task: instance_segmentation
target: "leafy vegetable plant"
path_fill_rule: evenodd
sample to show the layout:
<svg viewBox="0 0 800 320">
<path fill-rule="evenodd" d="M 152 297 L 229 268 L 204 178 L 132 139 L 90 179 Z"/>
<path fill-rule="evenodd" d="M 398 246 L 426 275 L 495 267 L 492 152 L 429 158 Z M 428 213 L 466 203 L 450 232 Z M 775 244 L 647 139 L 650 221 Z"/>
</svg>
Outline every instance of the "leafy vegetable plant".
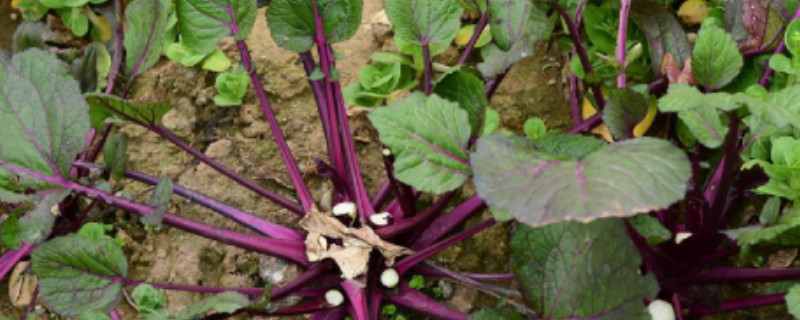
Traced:
<svg viewBox="0 0 800 320">
<path fill-rule="evenodd" d="M 800 286 L 782 283 L 767 294 L 724 295 L 731 284 L 797 281 L 800 269 L 788 267 L 765 269 L 744 267 L 779 248 L 796 246 L 800 223 L 800 87 L 796 82 L 800 49 L 800 12 L 795 1 L 701 1 L 706 7 L 696 15 L 698 1 L 460 0 L 384 0 L 385 13 L 393 25 L 395 52 L 377 54 L 361 71 L 357 82 L 342 89 L 333 45 L 350 39 L 361 25 L 362 0 L 271 0 L 265 14 L 276 44 L 299 55 L 316 101 L 328 152 L 328 159 L 317 159 L 317 174 L 333 182 L 333 207 L 324 209 L 310 191 L 306 179 L 286 140 L 245 41 L 256 25 L 256 0 L 137 0 L 127 4 L 119 0 L 111 53 L 100 42 L 72 52 L 49 47 L 42 26 L 27 25 L 16 33 L 15 53 L 0 53 L 0 209 L 9 214 L 0 227 L 0 240 L 8 248 L 0 257 L 0 280 L 27 258 L 38 281 L 34 299 L 59 316 L 83 319 L 118 319 L 124 288 L 133 288 L 130 296 L 142 319 L 222 319 L 240 315 L 288 316 L 309 315 L 311 319 L 405 319 L 409 312 L 436 319 L 691 319 L 748 308 L 786 303 L 789 313 L 799 318 Z M 198 65 L 221 73 L 231 62 L 218 43 L 232 37 L 242 70 L 218 75 L 216 105 L 239 105 L 250 85 L 266 119 L 296 196 L 288 198 L 241 175 L 194 148 L 161 124 L 171 106 L 168 102 L 128 100 L 130 86 L 164 54 L 186 66 Z M 304 272 L 283 286 L 259 288 L 199 286 L 132 279 L 125 253 L 107 226 L 87 221 L 88 213 L 97 207 L 111 207 L 134 215 L 152 233 L 166 226 L 297 264 Z M 128 170 L 127 141 L 117 128 L 125 122 L 147 129 L 216 171 L 300 218 L 297 229 L 275 223 L 164 179 Z M 536 117 L 526 121 L 520 133 L 500 128 L 500 114 L 490 106 L 493 95 L 512 67 L 545 41 L 571 51 L 568 81 L 573 126 L 563 133 Z M 510 234 L 508 271 L 498 274 L 457 272 L 430 262 L 429 258 L 486 229 L 506 226 Z M 385 181 L 377 191 L 366 189 L 348 113 L 348 105 L 371 106 L 368 116 L 384 148 Z M 462 313 L 425 293 L 424 276 L 456 282 L 495 296 L 507 306 Z M 92 10 L 85 1 L 24 0 L 18 4 L 35 21 L 38 5 L 54 9 L 79 37 Z M 173 195 L 195 202 L 253 231 L 239 232 L 185 218 L 169 205 Z M 171 314 L 163 289 L 215 294 Z M 149 202 L 138 202 L 117 192 L 130 180 L 156 186 Z M 446 51 L 459 50 L 458 58 L 447 62 Z"/>
</svg>

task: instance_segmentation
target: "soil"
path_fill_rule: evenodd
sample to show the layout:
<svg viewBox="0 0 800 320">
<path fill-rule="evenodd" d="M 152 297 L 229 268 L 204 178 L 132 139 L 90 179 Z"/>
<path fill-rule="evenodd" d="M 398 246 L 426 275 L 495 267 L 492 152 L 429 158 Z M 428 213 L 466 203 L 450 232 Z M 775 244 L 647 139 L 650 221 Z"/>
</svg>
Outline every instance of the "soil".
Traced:
<svg viewBox="0 0 800 320">
<path fill-rule="evenodd" d="M 292 187 L 281 158 L 254 95 L 249 93 L 242 107 L 222 108 L 213 105 L 214 74 L 182 66 L 165 59 L 133 82 L 130 97 L 137 100 L 156 101 L 169 100 L 176 108 L 164 117 L 164 125 L 190 144 L 238 173 L 292 198 Z M 136 220 L 123 212 L 93 212 L 93 219 L 117 225 L 117 235 L 124 239 L 132 279 L 195 285 L 234 286 L 262 286 L 265 280 L 259 273 L 274 269 L 281 271 L 266 278 L 282 277 L 281 283 L 289 281 L 301 271 L 296 266 L 281 264 L 252 253 L 169 228 L 147 233 Z M 284 134 L 317 201 L 324 198 L 332 187 L 314 172 L 312 158 L 326 159 L 324 138 L 313 97 L 296 54 L 277 47 L 266 28 L 263 9 L 247 42 Z M 125 125 L 120 131 L 130 138 L 130 169 L 158 176 L 169 176 L 177 183 L 279 223 L 296 226 L 298 216 L 276 206 L 224 177 L 153 134 L 133 125 Z M 550 128 L 565 129 L 570 123 L 563 78 L 564 55 L 559 49 L 542 46 L 535 55 L 517 64 L 511 71 L 492 100 L 491 106 L 499 111 L 505 128 L 519 133 L 525 120 L 533 116 L 543 117 Z M 487 272 L 507 272 L 507 226 L 490 229 L 437 256 L 433 261 L 460 271 Z M 376 36 L 382 30 L 373 30 L 370 18 L 383 9 L 381 0 L 364 0 L 363 25 L 353 39 L 334 47 L 345 57 L 336 62 L 344 84 L 356 81 L 358 69 L 368 61 L 371 54 L 389 46 Z M 373 193 L 383 181 L 383 167 L 376 133 L 370 126 L 363 112 L 354 112 L 351 119 L 356 138 L 358 154 L 367 188 Z M 173 201 L 173 211 L 182 216 L 226 228 L 242 231 L 246 230 L 214 213 L 176 197 Z M 457 287 L 448 303 L 465 312 L 487 305 L 496 305 L 496 300 L 468 288 Z M 175 311 L 203 297 L 198 294 L 169 291 L 169 309 Z M 128 183 L 124 190 L 139 200 L 148 201 L 152 189 L 144 185 Z M 9 307 L 7 295 L 0 293 L 0 315 L 19 317 L 21 310 Z M 239 61 L 233 43 L 227 39 L 222 46 L 232 60 Z M 453 47 L 439 62 L 448 63 L 459 54 Z M 122 319 L 132 319 L 135 315 L 130 308 L 122 308 Z M 3 14 L 0 30 L 11 30 Z M 461 198 L 474 194 L 471 186 L 466 186 Z M 7 8 L 8 0 L 0 0 L 0 8 Z M 4 293 L 8 286 L 5 281 L 0 287 Z"/>
</svg>

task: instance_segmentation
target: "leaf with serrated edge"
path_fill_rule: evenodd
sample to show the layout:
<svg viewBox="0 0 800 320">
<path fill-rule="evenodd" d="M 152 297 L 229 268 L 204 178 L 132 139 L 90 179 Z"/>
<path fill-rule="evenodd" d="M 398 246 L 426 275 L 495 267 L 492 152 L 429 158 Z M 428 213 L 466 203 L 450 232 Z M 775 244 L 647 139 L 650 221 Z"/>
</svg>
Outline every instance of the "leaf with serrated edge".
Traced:
<svg viewBox="0 0 800 320">
<path fill-rule="evenodd" d="M 466 149 L 471 132 L 468 114 L 455 103 L 443 99 L 435 95 L 428 97 L 418 92 L 385 107 L 374 110 L 369 115 L 370 120 L 379 133 L 380 141 L 390 148 L 396 158 L 394 165 L 396 178 L 422 191 L 440 194 L 454 189 L 462 185 L 470 176 L 470 170 L 468 156 Z"/>
<path fill-rule="evenodd" d="M 455 37 L 460 27 L 460 18 L 463 10 L 456 0 L 385 0 L 384 5 L 387 16 L 392 24 L 396 36 L 409 43 L 420 45 L 431 44 L 449 44 Z"/>
<path fill-rule="evenodd" d="M 700 143 L 709 148 L 717 148 L 721 146 L 728 131 L 728 127 L 722 124 L 720 116 L 716 110 L 712 108 L 698 108 L 690 110 L 677 112 L 679 119 L 686 125 L 689 130 Z"/>
<path fill-rule="evenodd" d="M 434 93 L 445 99 L 455 102 L 464 110 L 468 112 L 473 135 L 477 134 L 482 124 L 488 103 L 485 93 L 485 86 L 483 82 L 479 77 L 468 71 L 464 70 L 457 70 L 446 75 L 435 84 Z"/>
<path fill-rule="evenodd" d="M 273 38 L 278 45 L 286 49 L 297 52 L 307 51 L 313 46 L 316 29 L 313 13 L 312 0 L 273 0 L 268 7 L 267 14 L 268 23 Z M 335 43 L 347 40 L 353 36 L 361 24 L 362 0 L 317 0 L 319 12 L 322 19 L 324 36 L 328 43 Z"/>
<path fill-rule="evenodd" d="M 639 0 L 632 1 L 630 15 L 632 21 L 643 31 L 647 41 L 650 54 L 652 68 L 656 76 L 660 76 L 662 63 L 664 56 L 668 53 L 672 55 L 673 59 L 682 67 L 687 59 L 691 57 L 691 46 L 680 22 L 676 19 L 674 14 L 665 8 L 662 4 L 651 1 L 644 1 Z"/>
<path fill-rule="evenodd" d="M 711 24 L 705 24 L 698 33 L 694 49 L 692 55 L 692 66 L 695 78 L 699 84 L 710 90 L 715 90 L 721 88 L 732 81 L 739 73 L 743 66 L 743 58 L 736 43 L 730 35 L 720 28 Z"/>
<path fill-rule="evenodd" d="M 183 43 L 198 54 L 210 54 L 216 47 L 218 42 L 225 36 L 232 36 L 237 40 L 243 40 L 247 38 L 255 21 L 257 10 L 256 0 L 176 0 L 176 10 Z"/>
<path fill-rule="evenodd" d="M 37 49 L 30 49 L 7 60 L 0 55 L 0 128 L 0 188 L 9 192 L 0 193 L 3 198 L 11 198 L 3 194 L 18 192 L 28 189 L 38 190 L 50 188 L 45 184 L 29 175 L 17 176 L 10 168 L 16 166 L 41 174 L 67 177 L 77 154 L 85 149 L 89 129 L 88 108 L 76 81 L 72 78 L 62 63 L 53 55 Z"/>
<path fill-rule="evenodd" d="M 165 41 L 165 37 L 170 5 L 170 1 L 166 0 L 138 0 L 129 4 L 125 11 L 125 27 L 124 44 L 126 55 L 126 72 L 130 74 L 135 68 L 136 74 L 140 74 L 154 65 L 160 57 L 164 49 Z"/>
<path fill-rule="evenodd" d="M 587 221 L 602 217 L 626 216 L 666 207 L 683 198 L 691 172 L 688 159 L 682 151 L 667 141 L 651 138 L 640 138 L 612 144 L 596 151 L 579 160 L 557 160 L 535 150 L 527 139 L 495 135 L 481 138 L 471 158 L 477 192 L 492 207 L 509 212 L 519 220 L 532 225 L 538 225 L 572 219 Z"/>
<path fill-rule="evenodd" d="M 130 121 L 143 125 L 156 125 L 160 124 L 162 118 L 173 106 L 167 102 L 157 102 L 151 103 L 127 101 L 113 95 L 97 94 L 89 94 L 86 99 L 90 105 L 89 115 L 90 115 L 92 126 L 99 130 L 105 127 L 107 119 L 114 118 Z"/>
<path fill-rule="evenodd" d="M 611 92 L 606 108 L 602 112 L 603 121 L 607 125 L 610 132 L 615 139 L 620 140 L 630 138 L 633 134 L 633 129 L 646 115 L 648 110 L 649 104 L 646 98 L 640 94 L 630 89 L 616 89 Z"/>
<path fill-rule="evenodd" d="M 523 38 L 531 9 L 532 4 L 527 0 L 494 0 L 489 2 L 490 29 L 498 47 L 503 51 L 507 51 L 518 41 Z"/>
<path fill-rule="evenodd" d="M 653 298 L 660 286 L 652 275 L 641 276 L 639 270 L 641 263 L 638 252 L 629 237 L 623 222 L 619 219 L 603 219 L 587 224 L 567 222 L 536 228 L 523 225 L 518 226 L 511 238 L 511 267 L 525 299 L 541 319 L 649 320 L 650 316 L 642 300 Z"/>
<path fill-rule="evenodd" d="M 32 265 L 34 274 L 38 277 L 40 292 L 40 298 L 49 309 L 63 316 L 74 317 L 87 310 L 101 311 L 107 313 L 114 309 L 121 299 L 123 284 L 119 277 L 127 277 L 128 266 L 124 253 L 114 241 L 106 239 L 92 239 L 75 234 L 53 239 L 46 243 L 39 246 L 32 254 Z"/>
</svg>

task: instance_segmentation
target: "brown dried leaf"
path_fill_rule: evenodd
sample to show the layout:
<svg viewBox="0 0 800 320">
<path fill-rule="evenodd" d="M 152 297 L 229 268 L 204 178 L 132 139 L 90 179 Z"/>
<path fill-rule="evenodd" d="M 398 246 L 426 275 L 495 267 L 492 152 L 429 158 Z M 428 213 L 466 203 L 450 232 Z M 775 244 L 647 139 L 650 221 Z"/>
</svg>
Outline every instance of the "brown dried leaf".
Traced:
<svg viewBox="0 0 800 320">
<path fill-rule="evenodd" d="M 670 53 L 666 53 L 663 58 L 662 62 L 661 71 L 667 78 L 670 84 L 679 83 L 695 85 L 696 81 L 693 74 L 692 63 L 691 58 L 688 58 L 684 63 L 683 69 L 681 69 L 675 61 Z"/>
<path fill-rule="evenodd" d="M 742 49 L 747 50 L 757 49 L 760 48 L 766 35 L 767 19 L 769 12 L 769 5 L 768 0 L 742 0 L 742 23 L 748 34 L 746 41 L 742 45 Z"/>
<path fill-rule="evenodd" d="M 305 242 L 307 249 L 307 255 L 310 261 L 314 262 L 329 258 L 333 259 L 342 271 L 343 277 L 347 279 L 353 279 L 366 273 L 370 254 L 373 249 L 379 250 L 386 260 L 387 266 L 392 266 L 397 257 L 413 253 L 410 249 L 395 245 L 383 240 L 368 226 L 363 226 L 359 228 L 353 228 L 346 226 L 328 213 L 321 212 L 314 208 L 303 217 L 299 225 L 309 232 Z M 328 246 L 327 238 L 342 240 L 342 245 L 333 244 Z"/>
<path fill-rule="evenodd" d="M 9 297 L 14 307 L 25 307 L 32 303 L 33 298 L 33 294 L 37 285 L 37 279 L 29 270 L 30 262 L 21 262 L 16 265 L 11 274 L 9 280 Z"/>
</svg>

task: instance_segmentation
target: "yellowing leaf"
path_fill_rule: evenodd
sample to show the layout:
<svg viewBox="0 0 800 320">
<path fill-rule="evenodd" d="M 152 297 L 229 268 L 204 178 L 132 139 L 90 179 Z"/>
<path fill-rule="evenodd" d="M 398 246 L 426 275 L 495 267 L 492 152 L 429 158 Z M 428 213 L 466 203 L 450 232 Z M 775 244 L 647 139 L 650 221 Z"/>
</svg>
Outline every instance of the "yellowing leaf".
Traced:
<svg viewBox="0 0 800 320">
<path fill-rule="evenodd" d="M 689 0 L 684 2 L 679 9 L 678 14 L 679 18 L 688 26 L 693 26 L 698 25 L 704 21 L 710 10 L 708 3 L 704 0 Z"/>
<path fill-rule="evenodd" d="M 102 16 L 98 16 L 96 20 L 97 21 L 93 21 L 95 27 L 100 31 L 101 39 L 104 42 L 110 40 L 112 36 L 112 32 L 110 24 L 106 18 Z"/>
<path fill-rule="evenodd" d="M 23 1 L 21 0 L 12 0 L 11 3 L 11 8 L 18 9 L 19 4 Z"/>
<path fill-rule="evenodd" d="M 647 113 L 643 120 L 636 125 L 633 131 L 634 137 L 640 137 L 644 135 L 651 126 L 657 113 L 657 100 L 650 99 L 650 102 Z M 582 106 L 581 115 L 584 121 L 597 113 L 597 111 L 592 104 L 587 98 L 584 98 Z M 592 133 L 597 135 L 609 142 L 613 142 L 614 140 L 608 128 L 605 124 L 601 124 L 592 130 Z"/>
</svg>

